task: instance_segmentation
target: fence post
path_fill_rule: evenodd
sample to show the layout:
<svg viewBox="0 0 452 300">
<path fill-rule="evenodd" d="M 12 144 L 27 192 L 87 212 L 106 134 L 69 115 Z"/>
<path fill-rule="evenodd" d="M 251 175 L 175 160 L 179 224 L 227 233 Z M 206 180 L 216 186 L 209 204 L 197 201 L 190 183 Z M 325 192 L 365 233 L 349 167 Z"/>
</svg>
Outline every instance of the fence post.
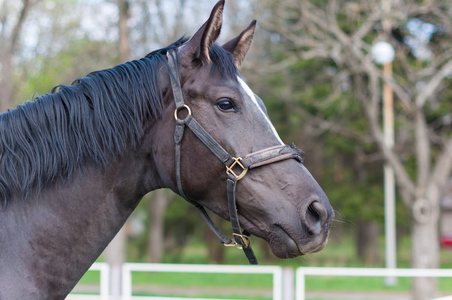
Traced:
<svg viewBox="0 0 452 300">
<path fill-rule="evenodd" d="M 273 273 L 272 271 L 273 277 L 273 299 L 276 300 L 283 300 L 283 271 L 281 267 L 273 267 Z"/>
<path fill-rule="evenodd" d="M 294 300 L 294 272 L 293 268 L 289 267 L 285 267 L 283 271 L 283 300 Z"/>
<path fill-rule="evenodd" d="M 130 269 L 128 264 L 124 263 L 122 267 L 122 300 L 130 300 L 132 296 L 132 286 L 131 269 Z"/>
<path fill-rule="evenodd" d="M 302 268 L 298 268 L 296 271 L 296 300 L 305 300 L 305 273 L 303 269 Z"/>
<path fill-rule="evenodd" d="M 100 295 L 102 300 L 109 300 L 110 298 L 110 266 L 106 263 L 96 263 L 92 265 L 94 265 L 98 266 L 100 271 Z"/>
</svg>

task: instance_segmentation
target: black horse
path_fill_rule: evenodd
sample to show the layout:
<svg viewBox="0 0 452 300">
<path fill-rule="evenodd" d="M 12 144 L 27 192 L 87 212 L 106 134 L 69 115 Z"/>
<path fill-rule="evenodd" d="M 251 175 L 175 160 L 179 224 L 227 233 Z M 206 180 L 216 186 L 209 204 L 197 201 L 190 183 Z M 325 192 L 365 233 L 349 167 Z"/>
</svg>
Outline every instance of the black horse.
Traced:
<svg viewBox="0 0 452 300">
<path fill-rule="evenodd" d="M 240 76 L 239 69 L 251 44 L 255 27 L 255 20 L 238 36 L 221 47 L 215 43 L 221 29 L 224 1 L 220 1 L 214 8 L 208 20 L 190 40 L 180 40 L 169 47 L 152 52 L 144 58 L 91 74 L 74 82 L 71 86 L 58 86 L 53 93 L 38 98 L 0 116 L 0 290 L 0 299 L 62 299 L 66 296 L 119 230 L 145 193 L 160 188 L 170 188 L 198 207 L 221 241 L 250 250 L 248 234 L 240 232 L 240 228 L 266 240 L 277 257 L 286 258 L 319 251 L 325 245 L 334 213 L 325 194 L 303 165 L 297 147 L 284 145 L 270 122 L 262 101 L 253 93 Z M 232 239 L 225 237 L 209 219 L 204 207 L 231 221 L 234 233 Z M 250 261 L 255 262 L 252 252 L 247 251 Z"/>
</svg>

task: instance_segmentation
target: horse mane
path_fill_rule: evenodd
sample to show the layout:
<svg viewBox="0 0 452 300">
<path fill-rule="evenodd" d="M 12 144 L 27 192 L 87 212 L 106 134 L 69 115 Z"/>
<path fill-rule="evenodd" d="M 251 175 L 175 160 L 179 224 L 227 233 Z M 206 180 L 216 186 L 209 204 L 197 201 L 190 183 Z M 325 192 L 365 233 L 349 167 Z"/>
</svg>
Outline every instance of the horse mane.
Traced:
<svg viewBox="0 0 452 300">
<path fill-rule="evenodd" d="M 169 70 L 165 55 L 170 52 L 177 56 L 177 48 L 187 42 L 185 37 L 169 46 L 152 52 L 141 59 L 128 62 L 109 69 L 94 72 L 83 78 L 77 79 L 69 86 L 62 85 L 55 87 L 51 93 L 38 97 L 0 115 L 0 200 L 5 208 L 12 195 L 21 198 L 27 197 L 31 192 L 38 192 L 57 180 L 70 180 L 75 173 L 82 171 L 88 162 L 103 169 L 110 160 L 119 157 L 129 145 L 136 147 L 144 133 L 144 124 L 160 116 L 163 109 L 162 91 L 159 80 L 159 70 L 162 65 Z M 211 48 L 212 63 L 212 72 L 220 73 L 232 78 L 237 78 L 238 71 L 233 62 L 232 54 L 216 45 Z"/>
</svg>

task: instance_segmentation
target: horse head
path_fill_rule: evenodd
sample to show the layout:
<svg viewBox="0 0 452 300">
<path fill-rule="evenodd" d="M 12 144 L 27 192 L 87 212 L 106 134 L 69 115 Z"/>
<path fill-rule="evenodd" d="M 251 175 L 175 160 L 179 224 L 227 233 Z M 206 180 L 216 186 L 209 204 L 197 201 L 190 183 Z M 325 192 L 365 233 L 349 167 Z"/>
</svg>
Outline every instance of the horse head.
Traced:
<svg viewBox="0 0 452 300">
<path fill-rule="evenodd" d="M 282 258 L 288 258 L 319 251 L 326 243 L 334 212 L 324 192 L 303 164 L 295 146 L 285 146 L 269 119 L 264 103 L 248 86 L 240 75 L 239 70 L 251 45 L 256 25 L 255 20 L 238 36 L 221 46 L 215 44 L 221 30 L 224 1 L 219 1 L 213 9 L 209 18 L 190 40 L 183 44 L 173 53 L 168 53 L 168 60 L 174 59 L 176 73 L 170 67 L 162 77 L 168 87 L 163 91 L 165 107 L 159 122 L 154 125 L 162 130 L 155 130 L 154 160 L 159 173 L 164 186 L 169 187 L 197 206 L 204 207 L 230 221 L 236 209 L 241 226 L 250 233 L 267 241 L 275 255 Z M 179 147 L 175 150 L 173 136 L 166 134 L 169 128 L 176 131 Z M 228 206 L 228 193 L 233 193 L 236 207 L 232 209 Z M 228 191 L 225 184 L 231 177 L 231 170 L 235 174 L 232 179 L 236 184 Z M 202 128 L 210 138 L 203 142 L 199 132 Z M 183 130 L 177 135 L 177 126 L 188 126 L 191 130 Z M 178 92 L 183 100 L 178 106 Z M 228 162 L 222 161 L 222 150 Z M 197 125 L 192 128 L 192 118 Z M 260 156 L 270 156 L 268 160 Z"/>
</svg>

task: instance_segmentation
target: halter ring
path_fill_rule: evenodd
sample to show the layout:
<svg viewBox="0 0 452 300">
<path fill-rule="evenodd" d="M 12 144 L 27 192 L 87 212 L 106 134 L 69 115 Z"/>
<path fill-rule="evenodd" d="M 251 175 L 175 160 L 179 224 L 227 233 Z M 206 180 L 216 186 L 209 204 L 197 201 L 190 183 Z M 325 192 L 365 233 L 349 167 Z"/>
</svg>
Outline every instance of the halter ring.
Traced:
<svg viewBox="0 0 452 300">
<path fill-rule="evenodd" d="M 183 119 L 179 119 L 178 116 L 178 112 L 183 109 L 187 109 L 188 113 L 187 117 L 188 116 L 191 116 L 191 110 L 189 106 L 185 104 L 184 105 L 180 107 L 175 109 L 174 116 L 176 121 L 179 120 L 183 121 L 181 120 Z"/>
<path fill-rule="evenodd" d="M 240 161 L 243 159 L 240 157 L 237 158 L 233 157 L 231 158 L 235 161 L 228 167 L 226 165 L 226 172 L 228 175 L 231 174 L 235 177 L 237 181 L 243 178 L 246 174 L 248 170 L 248 168 L 245 168 Z M 231 169 L 236 165 L 237 165 L 241 167 L 242 168 L 242 172 L 238 175 Z"/>
<path fill-rule="evenodd" d="M 227 244 L 222 244 L 226 247 L 234 247 L 241 250 L 244 248 L 248 248 L 250 246 L 251 242 L 250 236 L 249 238 L 248 236 L 241 234 L 233 233 L 233 239 L 231 243 Z M 242 245 L 236 242 L 235 237 L 239 237 L 241 239 L 242 243 Z"/>
</svg>

